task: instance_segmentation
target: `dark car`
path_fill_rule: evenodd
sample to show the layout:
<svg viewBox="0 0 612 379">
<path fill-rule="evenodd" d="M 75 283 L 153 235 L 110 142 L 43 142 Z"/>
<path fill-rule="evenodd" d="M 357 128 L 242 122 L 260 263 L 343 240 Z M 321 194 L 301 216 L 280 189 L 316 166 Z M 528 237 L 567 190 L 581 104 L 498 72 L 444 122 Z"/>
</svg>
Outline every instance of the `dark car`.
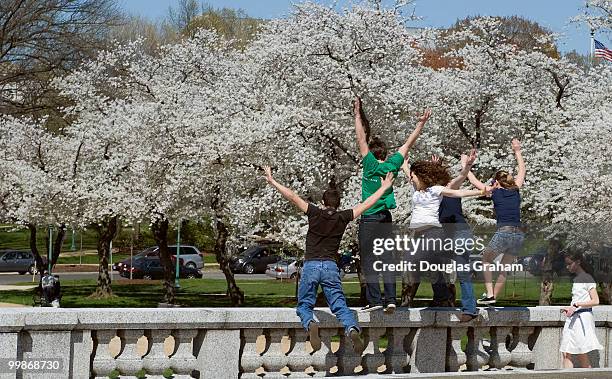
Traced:
<svg viewBox="0 0 612 379">
<path fill-rule="evenodd" d="M 27 273 L 34 274 L 37 272 L 35 259 L 33 253 L 29 251 L 7 250 L 2 250 L 0 253 L 0 272 L 18 272 L 21 276 Z"/>
<path fill-rule="evenodd" d="M 203 269 L 204 265 L 203 254 L 194 246 L 181 245 L 180 250 L 180 261 L 185 263 L 183 265 L 196 269 Z M 135 261 L 145 257 L 159 257 L 159 248 L 156 246 L 146 248 L 146 249 L 134 255 L 131 260 Z M 127 258 L 113 265 L 112 269 L 116 271 L 121 271 L 130 266 L 131 258 Z M 173 253 L 172 257 L 175 259 L 177 245 L 170 245 L 169 250 Z"/>
<path fill-rule="evenodd" d="M 133 262 L 133 266 L 129 267 L 126 267 L 120 271 L 120 275 L 126 278 L 130 278 L 130 270 L 133 279 L 146 279 L 150 280 L 157 279 L 163 279 L 164 275 L 163 267 L 159 258 L 155 257 L 143 257 Z M 196 278 L 202 278 L 203 274 L 201 270 L 192 268 L 192 267 L 181 265 L 179 268 L 179 278 L 185 278 L 189 279 Z"/>
<path fill-rule="evenodd" d="M 281 258 L 273 249 L 272 247 L 268 246 L 257 245 L 249 248 L 239 255 L 231 258 L 230 265 L 232 272 L 237 273 L 244 273 L 248 274 L 261 273 L 265 273 L 266 269 L 269 264 L 277 263 Z"/>
</svg>

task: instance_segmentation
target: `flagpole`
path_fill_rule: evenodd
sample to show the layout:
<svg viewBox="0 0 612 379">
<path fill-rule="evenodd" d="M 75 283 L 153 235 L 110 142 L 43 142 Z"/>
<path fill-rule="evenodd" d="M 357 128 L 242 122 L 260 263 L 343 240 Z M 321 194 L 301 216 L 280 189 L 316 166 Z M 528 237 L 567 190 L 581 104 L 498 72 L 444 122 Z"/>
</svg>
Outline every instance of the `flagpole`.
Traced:
<svg viewBox="0 0 612 379">
<path fill-rule="evenodd" d="M 591 38 L 590 43 L 590 50 L 591 66 L 595 65 L 594 64 L 594 29 L 591 29 L 591 33 L 590 34 Z"/>
</svg>

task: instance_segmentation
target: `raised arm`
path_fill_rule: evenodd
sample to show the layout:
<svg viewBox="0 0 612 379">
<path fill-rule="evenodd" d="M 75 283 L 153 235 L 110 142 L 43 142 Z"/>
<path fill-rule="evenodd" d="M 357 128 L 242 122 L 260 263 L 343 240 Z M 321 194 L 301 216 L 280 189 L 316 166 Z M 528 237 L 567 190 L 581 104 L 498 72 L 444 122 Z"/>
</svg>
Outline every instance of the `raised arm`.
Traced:
<svg viewBox="0 0 612 379">
<path fill-rule="evenodd" d="M 512 146 L 518 166 L 518 172 L 515 178 L 515 182 L 520 189 L 523 185 L 525 180 L 526 172 L 526 168 L 524 160 L 522 156 L 520 141 L 516 138 L 512 140 Z"/>
<path fill-rule="evenodd" d="M 417 124 L 414 130 L 409 136 L 404 144 L 400 147 L 399 152 L 403 157 L 406 157 L 410 149 L 415 143 L 417 139 L 421 133 L 423 128 L 425 124 L 431 116 L 431 109 L 426 109 L 418 118 Z"/>
<path fill-rule="evenodd" d="M 479 190 L 456 189 L 452 189 L 445 187 L 441 192 L 442 196 L 457 198 L 469 197 L 489 195 L 491 193 L 492 187 L 486 187 L 485 189 Z"/>
<path fill-rule="evenodd" d="M 466 179 L 476 158 L 476 150 L 472 149 L 469 156 L 464 154 L 461 155 L 461 164 L 462 168 L 457 177 L 454 178 L 447 186 L 447 188 L 454 189 L 459 189 L 463 183 Z"/>
<path fill-rule="evenodd" d="M 381 180 L 381 186 L 376 192 L 371 195 L 363 202 L 359 204 L 353 208 L 353 219 L 357 218 L 364 212 L 375 204 L 380 198 L 392 185 L 394 177 L 393 173 L 389 172 L 384 179 Z"/>
<path fill-rule="evenodd" d="M 308 208 L 308 203 L 298 196 L 295 192 L 279 183 L 272 177 L 271 169 L 268 165 L 264 167 L 267 182 L 277 189 L 283 196 L 297 206 L 301 211 L 305 213 Z"/>
<path fill-rule="evenodd" d="M 362 109 L 361 99 L 357 96 L 354 102 L 355 126 L 356 135 L 359 151 L 362 157 L 368 154 L 369 150 L 365 131 L 364 126 L 363 114 Z"/>
<path fill-rule="evenodd" d="M 408 181 L 411 181 L 410 175 L 409 160 L 409 156 L 407 155 L 401 167 L 401 168 L 405 175 Z"/>
<path fill-rule="evenodd" d="M 485 189 L 486 185 L 476 178 L 474 174 L 470 171 L 467 176 L 467 177 L 472 185 L 476 188 L 480 190 L 481 190 Z"/>
</svg>

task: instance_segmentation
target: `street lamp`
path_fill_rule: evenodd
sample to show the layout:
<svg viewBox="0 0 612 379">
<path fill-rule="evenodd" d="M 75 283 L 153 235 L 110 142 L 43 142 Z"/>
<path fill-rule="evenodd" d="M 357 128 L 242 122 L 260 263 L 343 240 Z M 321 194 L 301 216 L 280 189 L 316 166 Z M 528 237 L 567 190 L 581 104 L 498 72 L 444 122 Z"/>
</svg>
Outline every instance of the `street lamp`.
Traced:
<svg viewBox="0 0 612 379">
<path fill-rule="evenodd" d="M 75 230 L 73 226 L 72 230 L 71 243 L 71 251 L 76 251 L 75 236 Z"/>
<path fill-rule="evenodd" d="M 52 257 L 52 252 L 53 248 L 52 241 L 52 231 L 53 233 L 52 225 L 49 225 L 49 239 L 48 254 L 47 259 L 48 257 L 48 274 L 51 275 Z"/>
<path fill-rule="evenodd" d="M 176 262 L 175 283 L 175 288 L 180 288 L 179 280 L 180 260 L 180 247 L 181 239 L 180 235 L 181 225 L 181 219 L 179 219 L 177 233 L 177 239 L 176 258 Z"/>
</svg>

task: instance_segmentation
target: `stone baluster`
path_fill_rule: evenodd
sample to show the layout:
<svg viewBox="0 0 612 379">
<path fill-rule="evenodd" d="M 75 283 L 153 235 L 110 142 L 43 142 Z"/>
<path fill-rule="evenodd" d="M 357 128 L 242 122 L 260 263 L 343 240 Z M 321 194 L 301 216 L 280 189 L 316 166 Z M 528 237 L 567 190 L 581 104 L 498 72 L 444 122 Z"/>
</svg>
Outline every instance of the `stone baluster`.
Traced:
<svg viewBox="0 0 612 379">
<path fill-rule="evenodd" d="M 468 334 L 468 327 L 449 327 L 447 333 L 447 343 L 446 366 L 446 371 L 451 372 L 457 372 L 467 361 L 467 354 L 462 350 L 461 343 L 462 338 Z"/>
<path fill-rule="evenodd" d="M 513 338 L 510 365 L 517 368 L 527 368 L 528 365 L 533 362 L 533 354 L 529 347 L 529 336 L 534 332 L 534 327 L 514 327 L 512 332 Z"/>
<path fill-rule="evenodd" d="M 352 376 L 356 367 L 360 365 L 362 359 L 361 355 L 356 353 L 351 340 L 342 330 L 341 334 L 339 350 L 335 353 L 339 360 L 337 360 L 338 372 L 341 375 L 347 375 Z"/>
<path fill-rule="evenodd" d="M 312 357 L 306 347 L 307 333 L 303 328 L 291 329 L 289 333 L 290 337 L 290 347 L 287 356 L 287 365 L 290 370 L 290 378 L 301 378 L 310 377 L 305 371 L 312 363 Z"/>
<path fill-rule="evenodd" d="M 94 356 L 92 364 L 92 370 L 96 379 L 106 379 L 116 367 L 116 362 L 114 357 L 110 353 L 110 349 L 109 347 L 111 339 L 116 336 L 116 330 L 98 330 L 93 333 Z"/>
<path fill-rule="evenodd" d="M 193 340 L 199 331 L 195 329 L 179 329 L 172 332 L 175 343 L 174 353 L 170 358 L 170 366 L 174 373 L 173 378 L 178 379 L 185 379 L 192 378 L 191 373 L 197 368 L 197 362 L 196 358 L 193 354 Z"/>
<path fill-rule="evenodd" d="M 362 374 L 371 373 L 377 373 L 377 368 L 381 366 L 385 363 L 385 357 L 380 350 L 379 345 L 379 341 L 382 335 L 387 331 L 383 328 L 368 328 L 363 331 L 363 336 L 365 344 L 364 355 L 362 362 L 363 370 Z"/>
<path fill-rule="evenodd" d="M 387 336 L 388 342 L 387 347 L 384 353 L 385 359 L 386 373 L 404 373 L 408 372 L 408 365 L 410 361 L 410 357 L 408 352 L 405 347 L 410 345 L 416 333 L 417 329 L 415 328 L 387 328 Z M 406 338 L 410 340 L 405 344 Z"/>
<path fill-rule="evenodd" d="M 139 338 L 143 336 L 143 329 L 127 329 L 118 331 L 118 335 L 121 340 L 121 353 L 116 359 L 116 368 L 120 371 L 122 375 L 125 375 L 131 378 L 136 378 L 136 374 L 143 368 L 142 357 L 137 351 L 137 343 Z"/>
<path fill-rule="evenodd" d="M 164 350 L 164 344 L 165 340 L 170 334 L 170 330 L 160 329 L 154 329 L 145 331 L 145 334 L 148 340 L 148 353 L 143 358 L 143 367 L 147 374 L 147 379 L 151 378 L 158 379 L 164 379 L 163 375 L 164 371 L 170 367 L 170 360 L 167 356 Z"/>
<path fill-rule="evenodd" d="M 266 337 L 266 347 L 262 356 L 262 365 L 265 370 L 265 378 L 284 378 L 285 376 L 279 371 L 286 366 L 288 359 L 282 348 L 282 338 L 288 334 L 288 329 L 267 329 L 264 333 Z"/>
<path fill-rule="evenodd" d="M 510 334 L 511 328 L 509 327 L 501 327 L 491 327 L 491 350 L 489 362 L 488 364 L 490 368 L 502 369 L 510 363 L 512 356 L 508 350 L 506 346 L 506 337 Z"/>
<path fill-rule="evenodd" d="M 487 332 L 489 328 L 475 327 L 470 327 L 468 330 L 468 342 L 466 352 L 467 359 L 466 364 L 468 371 L 478 371 L 483 366 L 488 363 L 490 357 L 488 352 L 485 349 L 483 343 L 483 334 Z"/>
<path fill-rule="evenodd" d="M 256 370 L 262 366 L 263 359 L 260 353 L 257 352 L 257 340 L 260 335 L 262 335 L 263 330 L 260 328 L 255 328 L 253 329 L 243 329 L 241 337 L 241 355 L 240 359 L 241 379 L 259 379 L 260 377 L 256 374 Z"/>
<path fill-rule="evenodd" d="M 338 334 L 338 329 L 332 328 L 326 328 L 324 329 L 319 329 L 319 331 L 322 343 L 320 349 L 312 354 L 311 359 L 311 363 L 315 371 L 314 377 L 322 377 L 330 375 L 330 368 L 336 365 L 338 360 L 336 355 L 332 352 L 331 343 L 332 337 Z"/>
</svg>

